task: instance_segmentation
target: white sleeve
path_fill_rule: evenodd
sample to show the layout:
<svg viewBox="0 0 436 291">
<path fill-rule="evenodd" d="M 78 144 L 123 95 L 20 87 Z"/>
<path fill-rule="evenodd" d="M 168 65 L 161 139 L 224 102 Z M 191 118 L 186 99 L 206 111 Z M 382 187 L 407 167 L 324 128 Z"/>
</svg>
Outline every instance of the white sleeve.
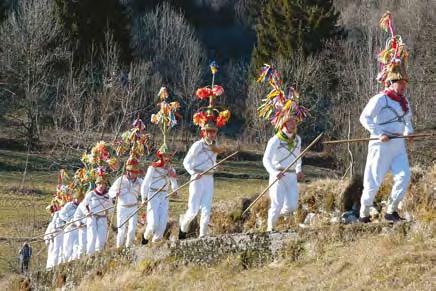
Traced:
<svg viewBox="0 0 436 291">
<path fill-rule="evenodd" d="M 297 137 L 297 142 L 296 147 L 294 151 L 296 156 L 298 156 L 300 154 L 301 150 L 301 139 L 298 135 Z M 301 157 L 297 160 L 296 165 L 296 173 L 298 173 L 302 172 L 302 157 Z"/>
<path fill-rule="evenodd" d="M 412 115 L 411 108 L 409 100 L 407 100 L 409 105 L 409 109 L 407 113 L 405 114 L 404 118 L 405 124 L 405 128 L 403 134 L 404 135 L 409 135 L 413 134 L 414 131 L 412 123 Z"/>
<path fill-rule="evenodd" d="M 383 134 L 383 130 L 382 129 L 379 125 L 374 122 L 374 118 L 378 115 L 382 107 L 382 99 L 380 95 L 375 95 L 377 96 L 372 97 L 367 104 L 363 110 L 360 116 L 360 122 L 365 129 L 369 131 L 371 135 L 375 136 L 379 136 Z"/>
<path fill-rule="evenodd" d="M 112 198 L 112 199 L 116 197 L 118 192 L 122 189 L 120 189 L 122 178 L 124 177 L 120 176 L 122 177 L 117 178 L 115 182 L 113 183 L 108 192 L 110 198 Z"/>
<path fill-rule="evenodd" d="M 169 177 L 169 180 L 171 184 L 171 187 L 172 191 L 176 190 L 178 188 L 178 184 L 177 179 L 176 177 Z M 171 169 L 173 171 L 174 171 L 175 174 L 175 169 Z"/>
<path fill-rule="evenodd" d="M 84 199 L 83 200 L 79 205 L 83 214 L 88 214 L 89 212 L 87 208 L 89 205 L 92 193 L 92 191 L 91 191 L 86 194 Z"/>
<path fill-rule="evenodd" d="M 184 167 L 191 176 L 195 174 L 196 174 L 196 171 L 194 170 L 195 164 L 194 166 L 195 160 L 195 158 L 198 152 L 198 150 L 201 145 L 199 142 L 195 142 L 191 147 L 188 152 L 183 161 L 183 165 Z"/>
<path fill-rule="evenodd" d="M 47 235 L 50 233 L 54 231 L 53 222 L 53 218 L 48 225 L 46 230 L 45 233 L 44 239 L 46 244 L 48 244 L 49 241 L 52 237 L 52 235 Z"/>
<path fill-rule="evenodd" d="M 272 162 L 273 155 L 274 153 L 277 149 L 277 139 L 272 138 L 268 141 L 267 145 L 263 158 L 262 162 L 267 171 L 270 175 L 275 175 L 279 173 L 280 172 L 275 169 L 274 168 Z"/>
<path fill-rule="evenodd" d="M 142 202 L 146 201 L 148 197 L 147 197 L 152 180 L 153 172 L 154 172 L 154 168 L 153 166 L 149 166 L 147 170 L 147 172 L 143 180 L 141 187 L 141 196 Z"/>
<path fill-rule="evenodd" d="M 69 219 L 68 215 L 69 209 L 71 204 L 69 203 L 67 203 L 59 212 L 59 218 L 64 221 L 68 221 Z"/>
</svg>

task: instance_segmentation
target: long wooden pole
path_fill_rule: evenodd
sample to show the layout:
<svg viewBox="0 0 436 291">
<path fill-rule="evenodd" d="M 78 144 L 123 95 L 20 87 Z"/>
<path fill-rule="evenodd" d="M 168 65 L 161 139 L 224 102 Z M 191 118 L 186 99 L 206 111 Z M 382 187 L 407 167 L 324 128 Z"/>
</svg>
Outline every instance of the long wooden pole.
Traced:
<svg viewBox="0 0 436 291">
<path fill-rule="evenodd" d="M 363 138 L 349 139 L 339 140 L 327 141 L 321 142 L 324 144 L 337 144 L 346 143 L 361 142 L 375 140 L 379 140 L 378 136 L 373 138 Z M 396 136 L 389 136 L 390 139 L 396 139 L 411 138 L 415 138 L 432 137 L 436 136 L 436 134 L 434 133 L 426 133 L 424 134 L 416 134 L 410 135 L 404 136 L 406 135 Z"/>
<path fill-rule="evenodd" d="M 244 211 L 241 216 L 245 214 L 248 210 L 254 206 L 257 202 L 280 178 L 279 177 L 293 166 L 310 148 L 318 142 L 321 137 L 322 137 L 323 133 L 322 133 L 316 137 L 301 153 L 297 156 L 293 162 L 280 172 L 277 176 L 279 176 L 274 181 L 269 184 L 267 188 L 263 191 L 261 193 Z"/>
<path fill-rule="evenodd" d="M 59 232 L 59 230 L 58 230 L 45 234 L 46 233 L 39 235 L 35 236 L 29 239 L 31 239 L 31 240 L 46 236 L 47 235 L 49 235 L 54 234 Z M 81 220 L 87 218 L 87 216 L 83 216 L 83 217 L 77 219 L 66 223 L 66 224 L 62 226 L 62 230 L 63 229 L 67 226 L 71 224 Z M 113 206 L 109 206 L 111 207 L 105 208 L 104 209 L 91 213 L 94 214 L 95 214 L 103 212 L 111 209 L 115 207 Z"/>
<path fill-rule="evenodd" d="M 232 157 L 238 153 L 238 151 L 237 151 L 223 159 L 205 171 L 200 174 L 200 176 L 206 174 L 220 164 Z M 188 185 L 193 181 L 196 179 L 192 179 L 194 180 L 190 180 L 174 190 L 168 194 L 167 194 L 165 198 L 167 198 L 182 188 Z M 118 228 L 122 227 L 127 221 L 141 209 L 146 205 L 145 203 L 142 205 L 130 215 L 126 218 L 126 219 Z M 168 184 L 165 184 L 157 190 L 150 198 L 145 201 L 147 203 L 153 199 L 162 189 Z"/>
<path fill-rule="evenodd" d="M 208 169 L 197 175 L 197 177 L 201 177 L 201 176 L 206 174 L 221 164 L 225 161 L 239 153 L 239 151 L 237 151 L 235 152 L 223 159 L 219 162 L 212 166 Z M 175 193 L 182 188 L 183 188 L 188 185 L 194 181 L 198 179 L 199 178 L 194 178 L 196 179 L 191 179 L 171 192 L 165 196 L 167 198 Z"/>
</svg>

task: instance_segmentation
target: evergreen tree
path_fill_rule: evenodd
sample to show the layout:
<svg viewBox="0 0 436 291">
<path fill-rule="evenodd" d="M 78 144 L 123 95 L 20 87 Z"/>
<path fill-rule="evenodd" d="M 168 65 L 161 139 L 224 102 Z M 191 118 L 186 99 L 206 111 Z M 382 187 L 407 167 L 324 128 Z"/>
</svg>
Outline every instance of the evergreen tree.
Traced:
<svg viewBox="0 0 436 291">
<path fill-rule="evenodd" d="M 337 26 L 338 14 L 334 8 L 332 0 L 270 0 L 264 5 L 262 9 L 256 25 L 257 43 L 252 55 L 252 64 L 256 70 L 265 62 L 269 62 L 277 57 L 291 58 L 296 51 L 301 50 L 305 56 L 319 51 L 322 47 L 322 42 L 327 39 L 337 36 L 340 32 Z"/>
<path fill-rule="evenodd" d="M 75 59 L 80 62 L 88 58 L 93 48 L 95 54 L 95 48 L 101 46 L 105 41 L 105 35 L 109 30 L 113 35 L 114 39 L 120 49 L 121 59 L 124 63 L 128 63 L 130 59 L 129 42 L 129 23 L 128 16 L 126 15 L 124 6 L 117 0 L 79 0 L 75 1 L 67 0 L 55 0 L 56 6 L 56 13 L 59 23 L 62 25 L 64 33 L 70 42 L 75 55 Z"/>
</svg>

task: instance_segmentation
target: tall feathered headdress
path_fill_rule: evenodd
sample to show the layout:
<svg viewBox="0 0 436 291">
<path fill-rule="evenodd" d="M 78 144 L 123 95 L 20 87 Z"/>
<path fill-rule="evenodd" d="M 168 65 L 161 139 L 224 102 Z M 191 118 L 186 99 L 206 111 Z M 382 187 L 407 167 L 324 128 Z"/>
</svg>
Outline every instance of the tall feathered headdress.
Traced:
<svg viewBox="0 0 436 291">
<path fill-rule="evenodd" d="M 158 94 L 159 100 L 158 106 L 160 109 L 156 114 L 152 114 L 151 119 L 151 123 L 158 125 L 163 135 L 163 143 L 159 149 L 159 154 L 169 153 L 170 151 L 167 142 L 167 136 L 170 129 L 177 125 L 177 119 L 181 117 L 176 110 L 179 110 L 180 106 L 179 102 L 173 101 L 175 102 L 166 102 L 169 96 L 168 91 L 166 87 L 161 87 Z"/>
<path fill-rule="evenodd" d="M 380 64 L 380 71 L 377 76 L 377 81 L 388 86 L 390 81 L 405 80 L 409 80 L 406 71 L 406 67 L 408 59 L 408 53 L 404 42 L 403 41 L 401 36 L 396 34 L 394 29 L 392 15 L 388 10 L 380 20 L 379 25 L 386 32 L 390 32 L 390 37 L 386 41 L 384 49 L 378 54 L 378 60 Z"/>
<path fill-rule="evenodd" d="M 302 122 L 305 118 L 309 116 L 309 110 L 299 104 L 300 100 L 300 96 L 296 88 L 290 87 L 285 91 L 282 87 L 282 81 L 278 72 L 274 68 L 265 63 L 257 82 L 268 82 L 271 88 L 271 90 L 264 99 L 261 100 L 261 104 L 258 108 L 258 115 L 263 119 L 270 121 L 276 129 L 280 129 L 287 120 L 292 119 L 298 122 Z"/>
</svg>

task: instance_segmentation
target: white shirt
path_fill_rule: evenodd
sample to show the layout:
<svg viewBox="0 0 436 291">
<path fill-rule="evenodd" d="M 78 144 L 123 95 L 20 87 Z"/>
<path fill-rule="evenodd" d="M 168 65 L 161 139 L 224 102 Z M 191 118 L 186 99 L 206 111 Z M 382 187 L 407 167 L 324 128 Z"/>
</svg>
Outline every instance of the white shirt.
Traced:
<svg viewBox="0 0 436 291">
<path fill-rule="evenodd" d="M 141 187 L 141 196 L 143 202 L 148 199 L 153 195 L 162 187 L 163 187 L 162 191 L 168 192 L 168 187 L 171 183 L 171 187 L 174 191 L 178 186 L 176 178 L 169 175 L 169 171 L 173 171 L 175 174 L 175 170 L 172 168 L 166 168 L 149 166 L 145 177 Z"/>
<path fill-rule="evenodd" d="M 67 202 L 59 212 L 59 215 L 60 219 L 66 222 L 68 222 L 72 220 L 74 216 L 74 212 L 75 213 L 78 206 L 78 205 L 73 202 Z"/>
<path fill-rule="evenodd" d="M 143 182 L 141 178 L 137 177 L 135 181 L 129 180 L 126 175 L 122 175 L 124 176 L 118 178 L 113 184 L 110 188 L 108 193 L 111 198 L 115 198 L 118 192 L 119 193 L 118 202 L 119 206 L 129 206 L 137 204 L 140 194 L 140 190 L 142 182 Z"/>
<path fill-rule="evenodd" d="M 276 175 L 283 170 L 292 163 L 294 162 L 296 157 L 300 154 L 301 146 L 301 139 L 297 134 L 295 138 L 296 140 L 296 145 L 292 151 L 290 151 L 287 142 L 281 141 L 275 134 L 268 142 L 263 158 L 263 164 L 266 169 L 270 175 Z M 302 171 L 302 162 L 301 158 L 288 170 L 298 173 Z"/>
<path fill-rule="evenodd" d="M 192 145 L 183 161 L 183 165 L 187 172 L 191 175 L 197 174 L 207 170 L 216 164 L 217 153 L 213 152 L 203 139 L 197 141 Z"/>
<path fill-rule="evenodd" d="M 107 208 L 113 206 L 112 200 L 107 193 L 103 195 L 99 195 L 94 191 L 89 191 L 85 196 L 84 200 L 80 203 L 79 207 L 82 207 L 82 211 L 87 214 L 88 214 L 90 210 L 92 213 L 95 213 L 102 210 Z M 100 212 L 96 215 L 102 216 L 106 215 L 105 214 L 104 210 L 103 212 Z M 113 209 L 109 210 L 112 211 Z"/>
<path fill-rule="evenodd" d="M 60 221 L 59 214 L 59 210 L 52 215 L 52 218 L 45 232 L 44 240 L 45 240 L 47 244 L 49 239 L 50 240 L 56 236 L 57 234 L 52 232 L 59 231 L 62 226 L 61 219 Z"/>
<path fill-rule="evenodd" d="M 77 220 L 77 222 L 75 222 L 76 226 L 81 226 L 79 225 L 86 226 L 86 212 L 84 212 L 82 207 L 77 207 L 77 208 L 74 214 L 73 219 L 73 220 Z M 79 219 L 81 220 L 78 220 Z"/>
<path fill-rule="evenodd" d="M 395 133 L 399 133 L 405 135 L 413 134 L 412 119 L 412 114 L 409 107 L 408 113 L 404 113 L 399 102 L 393 100 L 381 92 L 371 98 L 361 114 L 360 121 L 363 127 L 369 131 L 372 137 L 378 137 L 384 134 L 389 135 Z"/>
</svg>

